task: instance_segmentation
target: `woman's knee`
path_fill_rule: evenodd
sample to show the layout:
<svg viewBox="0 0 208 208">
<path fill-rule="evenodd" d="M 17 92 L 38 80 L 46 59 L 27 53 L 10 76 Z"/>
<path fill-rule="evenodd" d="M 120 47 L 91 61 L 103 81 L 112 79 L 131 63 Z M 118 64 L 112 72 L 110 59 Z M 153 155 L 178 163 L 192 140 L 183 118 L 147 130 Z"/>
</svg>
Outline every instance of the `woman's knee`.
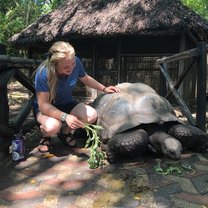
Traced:
<svg viewBox="0 0 208 208">
<path fill-rule="evenodd" d="M 87 117 L 87 123 L 88 123 L 92 124 L 96 122 L 97 118 L 97 113 L 95 109 L 94 108 L 90 108 L 92 109 L 88 110 Z"/>
<path fill-rule="evenodd" d="M 56 119 L 52 118 L 48 118 L 48 120 L 47 118 L 43 124 L 42 122 L 41 128 L 44 132 L 46 135 L 51 136 L 57 134 L 59 132 L 62 125 L 62 123 Z"/>
<path fill-rule="evenodd" d="M 79 103 L 71 112 L 71 114 L 77 117 L 84 122 L 89 123 L 91 124 L 96 122 L 97 118 L 97 113 L 95 109 L 88 105 L 82 104 L 84 103 Z"/>
</svg>

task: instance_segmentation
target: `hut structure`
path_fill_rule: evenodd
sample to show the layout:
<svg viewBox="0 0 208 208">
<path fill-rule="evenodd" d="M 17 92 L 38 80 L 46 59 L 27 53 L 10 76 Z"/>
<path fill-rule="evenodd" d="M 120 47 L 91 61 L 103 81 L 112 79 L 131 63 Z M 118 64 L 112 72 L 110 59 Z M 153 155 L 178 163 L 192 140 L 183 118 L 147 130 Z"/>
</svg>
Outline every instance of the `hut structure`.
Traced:
<svg viewBox="0 0 208 208">
<path fill-rule="evenodd" d="M 53 11 L 43 16 L 18 34 L 14 35 L 10 40 L 14 46 L 24 48 L 28 50 L 31 58 L 41 58 L 40 54 L 45 54 L 52 43 L 59 40 L 69 41 L 75 47 L 77 56 L 79 56 L 83 62 L 87 72 L 106 85 L 124 82 L 143 82 L 150 85 L 160 93 L 162 88 L 162 84 L 163 80 L 159 69 L 156 64 L 156 60 L 162 57 L 172 55 L 196 47 L 197 41 L 208 41 L 208 23 L 195 13 L 186 7 L 178 0 L 67 0 L 65 4 Z M 195 96 L 196 80 L 196 75 L 197 71 L 195 66 L 187 76 L 180 89 L 182 95 L 187 102 Z M 174 81 L 187 65 L 189 61 L 179 61 L 181 62 L 171 63 L 169 67 L 169 73 Z M 94 96 L 93 92 L 85 89 L 80 85 L 77 89 L 75 96 L 84 96 L 90 98 Z"/>
</svg>

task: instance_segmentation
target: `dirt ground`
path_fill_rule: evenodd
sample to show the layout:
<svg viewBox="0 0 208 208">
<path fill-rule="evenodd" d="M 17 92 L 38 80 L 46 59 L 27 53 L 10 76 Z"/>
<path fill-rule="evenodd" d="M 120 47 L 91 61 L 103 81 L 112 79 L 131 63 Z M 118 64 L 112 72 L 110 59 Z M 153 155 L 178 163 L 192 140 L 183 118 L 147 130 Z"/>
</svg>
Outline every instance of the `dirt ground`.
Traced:
<svg viewBox="0 0 208 208">
<path fill-rule="evenodd" d="M 18 82 L 11 82 L 8 86 L 8 92 L 9 108 L 9 112 L 10 118 L 12 118 L 17 115 L 22 106 L 23 103 L 27 101 L 31 94 L 29 91 Z"/>
<path fill-rule="evenodd" d="M 4 208 L 11 207 L 51 207 L 80 207 L 98 208 L 107 207 L 111 208 L 120 207 L 136 207 L 161 208 L 179 207 L 177 208 L 194 207 L 207 207 L 208 203 L 207 181 L 208 177 L 207 172 L 207 161 L 208 155 L 194 154 L 183 154 L 181 161 L 189 165 L 194 168 L 194 172 L 186 173 L 179 176 L 174 174 L 166 175 L 161 175 L 156 172 L 155 168 L 158 163 L 163 164 L 163 158 L 160 159 L 151 157 L 138 158 L 132 161 L 110 165 L 107 162 L 105 167 L 100 169 L 90 170 L 87 161 L 89 154 L 89 150 L 82 143 L 78 148 L 72 149 L 66 147 L 58 140 L 53 139 L 53 148 L 51 154 L 40 154 L 37 149 L 40 137 L 40 130 L 36 127 L 25 134 L 27 159 L 19 164 L 13 164 L 10 157 L 0 171 L 0 208 L 2 203 Z M 10 118 L 14 117 L 18 113 L 22 106 L 29 96 L 28 92 L 18 83 L 13 83 L 7 87 L 10 107 Z M 181 119 L 185 119 L 178 108 L 176 112 Z M 31 113 L 27 120 L 34 119 Z"/>
<path fill-rule="evenodd" d="M 25 135 L 26 145 L 26 158 L 28 159 L 15 167 L 9 158 L 5 164 L 4 168 L 5 172 L 1 172 L 0 177 L 0 206 L 1 204 L 1 199 L 5 199 L 6 203 L 5 208 L 10 207 L 11 203 L 15 207 L 28 207 L 28 203 L 36 203 L 36 207 L 64 207 L 64 204 L 75 204 L 81 205 L 76 207 L 148 207 L 168 207 L 204 207 L 208 204 L 207 199 L 207 154 L 203 156 L 200 154 L 184 154 L 181 161 L 191 165 L 191 167 L 195 167 L 195 173 L 185 173 L 184 176 L 170 175 L 161 175 L 156 173 L 155 169 L 155 165 L 162 161 L 151 157 L 139 158 L 129 162 L 113 165 L 109 165 L 106 161 L 106 167 L 95 170 L 90 170 L 87 161 L 89 154 L 89 150 L 84 147 L 84 141 L 78 148 L 70 149 L 61 144 L 59 140 L 54 140 L 54 146 L 51 154 L 40 154 L 37 149 L 41 133 L 38 127 L 30 129 Z M 17 81 L 8 85 L 8 94 L 10 110 L 10 119 L 17 115 L 22 106 L 31 94 L 23 87 Z M 45 195 L 37 196 L 32 196 L 36 199 L 31 199 L 31 190 Z M 176 109 L 177 116 L 185 120 L 179 109 Z M 27 118 L 26 123 L 34 119 L 32 113 Z M 7 203 L 8 197 L 13 198 Z M 53 200 L 54 206 L 50 205 Z M 84 181 L 83 186 L 79 184 Z M 4 190 L 8 191 L 6 196 Z M 115 204 L 119 206 L 112 206 Z"/>
</svg>

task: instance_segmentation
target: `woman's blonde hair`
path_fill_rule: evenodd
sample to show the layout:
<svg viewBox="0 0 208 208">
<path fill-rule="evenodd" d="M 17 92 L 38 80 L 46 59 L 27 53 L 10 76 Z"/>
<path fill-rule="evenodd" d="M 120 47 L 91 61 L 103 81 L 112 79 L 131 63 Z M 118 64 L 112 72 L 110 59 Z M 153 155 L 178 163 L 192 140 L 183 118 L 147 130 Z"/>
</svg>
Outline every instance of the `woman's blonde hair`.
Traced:
<svg viewBox="0 0 208 208">
<path fill-rule="evenodd" d="M 51 102 L 55 100 L 56 94 L 56 89 L 58 77 L 57 76 L 56 65 L 58 61 L 66 57 L 69 57 L 69 59 L 73 59 L 75 55 L 75 51 L 73 47 L 73 46 L 66 42 L 60 41 L 58 41 L 53 44 L 49 50 L 48 54 L 48 58 L 41 64 L 40 69 L 41 70 L 43 70 L 46 66 L 47 70 L 47 74 L 49 91 L 49 101 Z"/>
</svg>

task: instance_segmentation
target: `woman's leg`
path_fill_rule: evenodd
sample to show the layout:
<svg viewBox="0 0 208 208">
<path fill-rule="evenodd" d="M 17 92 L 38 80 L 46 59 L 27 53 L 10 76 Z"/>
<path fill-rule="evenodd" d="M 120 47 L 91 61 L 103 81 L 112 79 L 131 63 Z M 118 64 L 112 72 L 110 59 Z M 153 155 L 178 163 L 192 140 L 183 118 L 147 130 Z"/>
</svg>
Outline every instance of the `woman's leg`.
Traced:
<svg viewBox="0 0 208 208">
<path fill-rule="evenodd" d="M 96 122 L 97 118 L 97 113 L 95 109 L 90 106 L 83 103 L 80 103 L 78 104 L 74 107 L 70 113 L 71 114 L 75 116 L 80 120 L 85 123 L 87 123 L 92 124 Z"/>
<path fill-rule="evenodd" d="M 37 121 L 40 123 L 40 128 L 43 134 L 41 140 L 39 144 L 38 149 L 41 152 L 48 152 L 50 147 L 51 136 L 52 136 L 58 133 L 61 127 L 62 123 L 56 119 L 43 115 L 39 112 L 36 117 Z"/>
<path fill-rule="evenodd" d="M 47 116 L 42 114 L 39 112 L 37 115 L 37 120 L 40 124 L 40 128 L 44 136 L 45 136 L 49 137 L 54 135 L 58 133 L 59 132 L 62 125 L 62 123 L 58 120 L 54 118 L 50 117 Z"/>
<path fill-rule="evenodd" d="M 83 103 L 79 103 L 71 110 L 70 114 L 75 116 L 80 120 L 85 123 L 87 123 L 92 124 L 96 122 L 97 118 L 97 113 L 95 109 L 88 105 L 86 105 Z M 59 138 L 68 146 L 72 147 L 76 145 L 76 142 L 74 136 L 73 138 L 72 130 L 68 126 L 64 126 L 62 129 L 60 135 L 59 133 Z"/>
</svg>

